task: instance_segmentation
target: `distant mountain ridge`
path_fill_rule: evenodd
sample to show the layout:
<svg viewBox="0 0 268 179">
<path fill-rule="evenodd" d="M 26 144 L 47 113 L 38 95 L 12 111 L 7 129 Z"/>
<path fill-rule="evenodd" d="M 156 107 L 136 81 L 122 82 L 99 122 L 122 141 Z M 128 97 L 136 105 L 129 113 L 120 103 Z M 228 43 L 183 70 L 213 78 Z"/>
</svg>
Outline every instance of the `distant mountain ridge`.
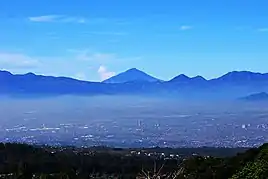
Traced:
<svg viewBox="0 0 268 179">
<path fill-rule="evenodd" d="M 218 78 L 214 79 L 211 80 L 215 80 L 229 82 L 258 82 L 267 81 L 268 79 L 268 73 L 261 73 L 246 71 L 232 71 Z"/>
<path fill-rule="evenodd" d="M 257 93 L 249 95 L 245 97 L 240 98 L 240 100 L 249 101 L 268 101 L 268 93 L 264 92 L 259 92 L 261 93 Z"/>
<path fill-rule="evenodd" d="M 133 68 L 115 76 L 102 82 L 97 82 L 81 81 L 76 79 L 65 77 L 59 77 L 36 75 L 32 73 L 23 74 L 19 75 L 15 75 L 7 71 L 0 71 L 0 95 L 45 95 L 43 96 L 52 95 L 133 95 L 150 95 L 163 96 L 167 95 L 175 96 L 179 98 L 197 98 L 208 99 L 213 98 L 230 99 L 236 99 L 239 97 L 262 92 L 268 92 L 268 73 L 257 73 L 246 71 L 238 71 L 230 72 L 218 78 L 207 80 L 201 76 L 189 77 L 183 74 L 179 75 L 168 81 L 163 81 L 145 73 L 137 69 Z"/>
<path fill-rule="evenodd" d="M 181 74 L 177 76 L 170 80 L 169 81 L 169 82 L 178 83 L 194 82 L 203 82 L 207 81 L 204 77 L 200 76 L 193 77 L 191 78 L 183 74 Z"/>
</svg>

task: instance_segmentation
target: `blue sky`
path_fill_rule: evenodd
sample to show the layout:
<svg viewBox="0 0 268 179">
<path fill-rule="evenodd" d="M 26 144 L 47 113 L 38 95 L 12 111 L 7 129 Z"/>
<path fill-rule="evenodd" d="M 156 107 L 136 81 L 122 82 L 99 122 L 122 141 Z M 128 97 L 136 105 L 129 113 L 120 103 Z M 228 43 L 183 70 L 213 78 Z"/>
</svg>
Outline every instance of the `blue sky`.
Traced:
<svg viewBox="0 0 268 179">
<path fill-rule="evenodd" d="M 25 73 L 30 71 L 39 74 L 62 76 L 68 76 L 85 80 L 98 81 L 133 67 L 138 68 L 162 79 L 169 79 L 181 73 L 191 76 L 201 75 L 207 78 L 217 77 L 229 71 L 238 70 L 248 70 L 268 73 L 268 0 L 168 0 L 163 1 L 149 0 L 36 0 L 0 0 L 0 69 L 8 70 L 14 73 Z"/>
</svg>

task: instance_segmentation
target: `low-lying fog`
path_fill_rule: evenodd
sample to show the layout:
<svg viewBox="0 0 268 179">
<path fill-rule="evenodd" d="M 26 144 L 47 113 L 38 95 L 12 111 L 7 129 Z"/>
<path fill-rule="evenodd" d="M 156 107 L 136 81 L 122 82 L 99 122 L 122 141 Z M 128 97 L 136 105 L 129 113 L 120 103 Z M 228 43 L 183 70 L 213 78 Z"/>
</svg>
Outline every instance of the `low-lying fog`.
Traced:
<svg viewBox="0 0 268 179">
<path fill-rule="evenodd" d="M 41 99 L 13 99 L 3 98 L 0 102 L 0 123 L 1 141 L 8 142 L 14 141 L 18 142 L 59 144 L 82 145 L 108 145 L 124 147 L 133 147 L 142 146 L 146 147 L 159 146 L 168 146 L 172 147 L 189 146 L 225 146 L 230 147 L 259 145 L 264 142 L 268 141 L 267 131 L 268 125 L 268 112 L 267 103 L 244 103 L 236 101 L 224 102 L 190 102 L 164 98 L 149 98 L 133 96 L 109 96 L 87 97 L 72 97 L 60 97 Z"/>
</svg>

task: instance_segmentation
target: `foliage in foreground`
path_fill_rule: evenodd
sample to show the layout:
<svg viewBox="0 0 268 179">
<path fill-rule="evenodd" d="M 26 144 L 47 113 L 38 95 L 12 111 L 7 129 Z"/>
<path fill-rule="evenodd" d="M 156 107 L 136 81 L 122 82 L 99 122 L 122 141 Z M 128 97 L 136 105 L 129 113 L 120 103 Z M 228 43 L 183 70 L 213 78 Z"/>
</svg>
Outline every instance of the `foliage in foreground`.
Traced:
<svg viewBox="0 0 268 179">
<path fill-rule="evenodd" d="M 260 147 L 248 150 L 233 157 L 220 158 L 210 157 L 202 157 L 198 156 L 189 158 L 185 160 L 173 160 L 153 159 L 149 157 L 127 156 L 121 154 L 101 153 L 92 153 L 88 156 L 88 152 L 68 150 L 57 150 L 57 152 L 51 152 L 51 149 L 41 148 L 37 148 L 32 146 L 19 144 L 0 144 L 0 174 L 0 178 L 7 179 L 83 179 L 96 178 L 103 179 L 107 178 L 140 179 L 252 179 L 265 179 L 268 175 L 268 143 Z"/>
</svg>

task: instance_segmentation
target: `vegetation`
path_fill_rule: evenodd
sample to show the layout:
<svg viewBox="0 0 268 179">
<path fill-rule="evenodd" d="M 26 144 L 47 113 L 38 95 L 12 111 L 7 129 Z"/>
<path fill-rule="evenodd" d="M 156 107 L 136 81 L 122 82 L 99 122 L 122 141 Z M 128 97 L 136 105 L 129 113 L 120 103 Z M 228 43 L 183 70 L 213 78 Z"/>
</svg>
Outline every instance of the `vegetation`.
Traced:
<svg viewBox="0 0 268 179">
<path fill-rule="evenodd" d="M 64 179 L 115 178 L 120 178 L 157 179 L 174 178 L 181 179 L 256 179 L 268 178 L 268 143 L 258 148 L 251 149 L 232 157 L 216 158 L 218 157 L 193 156 L 182 159 L 176 159 L 154 158 L 146 156 L 135 156 L 129 155 L 118 149 L 112 152 L 98 152 L 98 150 L 91 150 L 70 148 L 64 149 L 60 148 L 42 147 L 38 147 L 22 144 L 0 144 L 0 178 L 7 179 Z"/>
</svg>

